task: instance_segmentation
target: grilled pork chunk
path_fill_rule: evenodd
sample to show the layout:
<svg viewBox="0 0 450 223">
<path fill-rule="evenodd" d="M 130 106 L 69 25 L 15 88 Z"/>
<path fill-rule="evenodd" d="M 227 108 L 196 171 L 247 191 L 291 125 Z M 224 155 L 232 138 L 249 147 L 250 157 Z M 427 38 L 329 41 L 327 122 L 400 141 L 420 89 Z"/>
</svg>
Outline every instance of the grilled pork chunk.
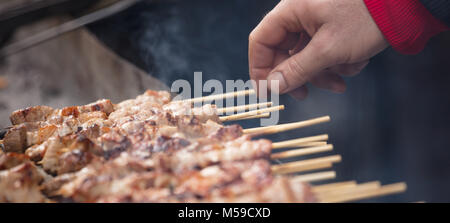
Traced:
<svg viewBox="0 0 450 223">
<path fill-rule="evenodd" d="M 40 202 L 46 202 L 47 200 L 45 196 L 41 192 L 40 188 L 40 184 L 50 177 L 43 171 L 30 162 L 26 162 L 7 170 L 0 171 L 0 202 L 25 202 L 29 203 Z"/>
</svg>

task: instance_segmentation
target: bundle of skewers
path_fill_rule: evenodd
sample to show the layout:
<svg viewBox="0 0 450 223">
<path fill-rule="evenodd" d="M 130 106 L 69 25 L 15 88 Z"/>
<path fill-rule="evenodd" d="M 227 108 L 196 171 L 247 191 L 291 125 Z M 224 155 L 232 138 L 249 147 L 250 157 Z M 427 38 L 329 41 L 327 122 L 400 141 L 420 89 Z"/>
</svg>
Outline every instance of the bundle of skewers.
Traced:
<svg viewBox="0 0 450 223">
<path fill-rule="evenodd" d="M 330 121 L 328 116 L 292 123 L 246 129 L 238 125 L 223 125 L 230 121 L 269 117 L 271 112 L 283 110 L 284 106 L 276 106 L 269 102 L 222 108 L 207 103 L 195 108 L 194 103 L 251 95 L 256 92 L 249 90 L 172 102 L 169 92 L 149 90 L 136 98 L 115 104 L 105 99 L 83 106 L 75 106 L 58 109 L 45 106 L 35 106 L 13 112 L 10 117 L 12 125 L 0 141 L 0 202 L 297 202 L 346 202 L 403 192 L 406 188 L 404 182 L 382 186 L 378 181 L 359 184 L 354 181 L 317 185 L 311 184 L 337 177 L 335 171 L 323 171 L 341 160 L 341 155 L 335 155 L 302 160 L 302 156 L 332 151 L 333 147 L 328 141 L 326 134 L 276 142 L 265 139 L 254 139 L 261 136 L 289 131 Z M 294 158 L 300 161 L 282 162 Z"/>
</svg>

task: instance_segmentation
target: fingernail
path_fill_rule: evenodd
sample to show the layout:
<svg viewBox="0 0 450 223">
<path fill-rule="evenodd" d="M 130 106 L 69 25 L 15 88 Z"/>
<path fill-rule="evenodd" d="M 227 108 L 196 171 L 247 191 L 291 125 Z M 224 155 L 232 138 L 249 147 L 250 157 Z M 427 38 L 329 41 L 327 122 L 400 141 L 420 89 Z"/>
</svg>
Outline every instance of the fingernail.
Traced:
<svg viewBox="0 0 450 223">
<path fill-rule="evenodd" d="M 276 91 L 276 88 L 272 86 L 272 81 L 276 82 L 274 83 L 278 82 L 278 92 L 275 93 L 283 93 L 287 88 L 288 87 L 284 78 L 283 74 L 280 72 L 273 72 L 275 73 L 270 74 L 267 79 L 269 83 L 271 90 Z"/>
</svg>

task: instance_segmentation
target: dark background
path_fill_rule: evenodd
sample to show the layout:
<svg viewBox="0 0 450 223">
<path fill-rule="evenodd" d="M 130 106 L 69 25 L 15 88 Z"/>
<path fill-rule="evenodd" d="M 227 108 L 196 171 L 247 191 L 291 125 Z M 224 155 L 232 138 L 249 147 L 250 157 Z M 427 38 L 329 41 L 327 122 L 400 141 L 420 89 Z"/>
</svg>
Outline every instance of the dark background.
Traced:
<svg viewBox="0 0 450 223">
<path fill-rule="evenodd" d="M 373 58 L 368 67 L 357 77 L 347 79 L 348 89 L 346 93 L 339 95 L 310 87 L 310 95 L 305 101 L 296 101 L 284 95 L 281 101 L 287 108 L 282 114 L 281 123 L 303 120 L 329 114 L 333 122 L 309 128 L 293 131 L 273 136 L 274 141 L 324 133 L 330 134 L 330 142 L 335 145 L 335 153 L 343 154 L 343 162 L 336 165 L 337 180 L 356 180 L 360 182 L 379 180 L 384 184 L 405 181 L 408 185 L 408 191 L 404 194 L 375 199 L 370 201 L 389 202 L 412 202 L 416 201 L 439 202 L 450 202 L 450 197 L 450 89 L 450 32 L 434 37 L 420 54 L 412 56 L 400 55 L 390 48 Z M 202 71 L 204 79 L 248 79 L 248 66 L 247 53 L 248 35 L 268 11 L 276 5 L 276 0 L 191 0 L 168 3 L 157 3 L 143 2 L 128 10 L 113 17 L 94 24 L 89 27 L 98 37 L 119 54 L 165 82 L 169 87 L 175 79 L 192 79 L 194 71 Z M 257 126 L 258 122 L 248 121 L 243 126 Z"/>
</svg>

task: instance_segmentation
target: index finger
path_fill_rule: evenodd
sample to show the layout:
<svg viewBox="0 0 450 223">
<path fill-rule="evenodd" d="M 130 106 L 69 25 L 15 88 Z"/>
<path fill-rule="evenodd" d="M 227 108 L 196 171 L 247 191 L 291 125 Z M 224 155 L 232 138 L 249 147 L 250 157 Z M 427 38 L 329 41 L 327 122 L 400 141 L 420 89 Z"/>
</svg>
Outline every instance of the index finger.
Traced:
<svg viewBox="0 0 450 223">
<path fill-rule="evenodd" d="M 259 24 L 252 32 L 249 37 L 249 67 L 250 77 L 257 82 L 259 80 L 266 79 L 268 75 L 274 67 L 274 61 L 278 48 L 288 37 L 289 33 L 297 33 L 303 30 L 293 11 L 289 7 L 286 2 L 291 2 L 289 1 L 281 1 L 272 11 L 267 14 Z"/>
</svg>

